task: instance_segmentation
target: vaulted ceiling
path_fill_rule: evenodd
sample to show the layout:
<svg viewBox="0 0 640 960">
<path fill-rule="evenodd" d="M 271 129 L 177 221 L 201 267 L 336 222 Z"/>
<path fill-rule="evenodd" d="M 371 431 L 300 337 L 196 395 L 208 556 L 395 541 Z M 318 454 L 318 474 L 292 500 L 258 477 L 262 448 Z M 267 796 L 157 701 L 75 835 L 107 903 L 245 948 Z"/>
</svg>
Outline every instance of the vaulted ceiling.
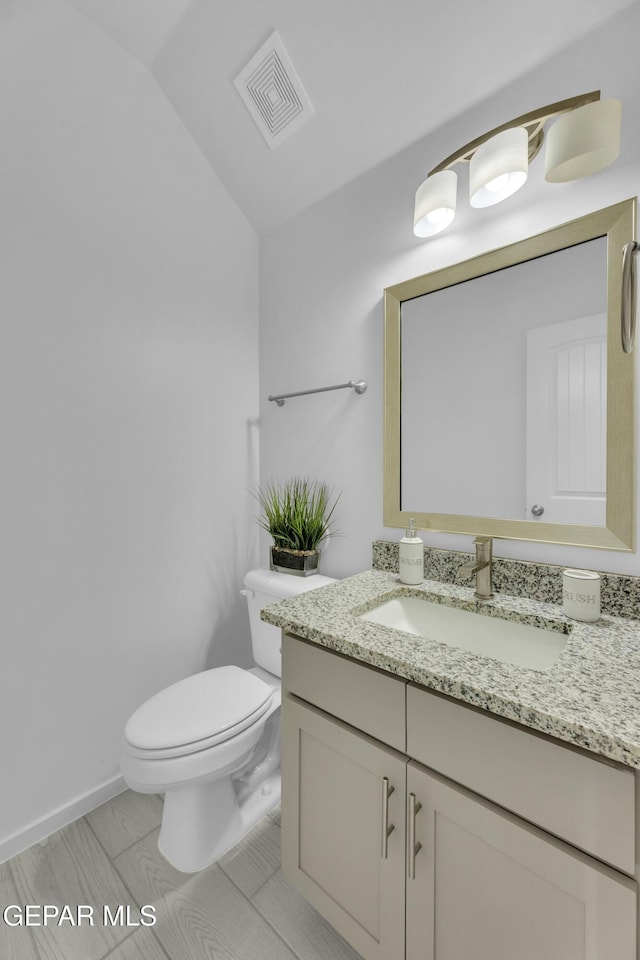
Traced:
<svg viewBox="0 0 640 960">
<path fill-rule="evenodd" d="M 67 0 L 151 71 L 230 194 L 259 232 L 268 232 L 342 185 L 494 94 L 636 0 L 482 0 L 459 0 L 447 3 L 429 0 L 186 0 Z M 275 29 L 279 34 L 313 106 L 315 114 L 280 145 L 271 149 L 254 123 L 232 81 Z M 540 105 L 523 103 L 522 112 Z"/>
</svg>

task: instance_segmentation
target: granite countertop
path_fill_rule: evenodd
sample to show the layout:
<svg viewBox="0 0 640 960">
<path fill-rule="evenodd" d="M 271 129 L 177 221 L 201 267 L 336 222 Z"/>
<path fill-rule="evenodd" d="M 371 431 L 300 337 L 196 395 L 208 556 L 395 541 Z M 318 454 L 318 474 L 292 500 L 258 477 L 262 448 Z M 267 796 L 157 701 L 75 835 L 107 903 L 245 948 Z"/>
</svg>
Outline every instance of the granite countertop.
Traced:
<svg viewBox="0 0 640 960">
<path fill-rule="evenodd" d="M 531 728 L 626 765 L 640 769 L 640 620 L 604 615 L 597 623 L 581 623 L 564 617 L 561 606 L 498 594 L 488 601 L 475 601 L 472 588 L 428 580 L 418 587 L 402 585 L 396 573 L 368 571 L 265 607 L 260 615 L 267 622 L 313 642 Z M 568 634 L 567 644 L 552 667 L 546 672 L 520 667 L 470 653 L 458 648 L 361 619 L 357 615 L 398 594 L 421 596 L 506 619 L 544 625 Z"/>
</svg>

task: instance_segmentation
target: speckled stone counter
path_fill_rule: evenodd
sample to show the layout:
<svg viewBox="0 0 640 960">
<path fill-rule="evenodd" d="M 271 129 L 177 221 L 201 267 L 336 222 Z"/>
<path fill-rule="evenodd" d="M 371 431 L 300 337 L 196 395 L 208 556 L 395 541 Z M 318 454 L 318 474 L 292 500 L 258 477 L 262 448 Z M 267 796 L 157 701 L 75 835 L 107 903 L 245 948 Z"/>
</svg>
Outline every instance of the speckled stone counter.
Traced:
<svg viewBox="0 0 640 960">
<path fill-rule="evenodd" d="M 475 601 L 472 588 L 428 580 L 418 587 L 404 587 L 395 573 L 372 570 L 265 607 L 261 617 L 269 623 L 318 644 L 559 739 L 640 770 L 640 620 L 605 615 L 594 625 L 566 619 L 560 606 L 501 594 L 488 601 Z M 358 615 L 399 594 L 419 596 L 493 616 L 550 627 L 567 633 L 567 644 L 552 667 L 545 673 L 469 653 L 453 646 L 359 619 Z"/>
<path fill-rule="evenodd" d="M 547 603 L 562 604 L 562 566 L 504 558 L 493 556 L 492 575 L 494 591 L 514 596 L 525 597 Z M 640 577 L 598 571 L 601 577 L 601 605 L 603 612 L 622 617 L 640 618 Z M 424 546 L 424 569 L 426 578 L 449 583 L 462 583 L 458 573 L 460 566 L 475 557 L 471 553 Z M 377 540 L 372 543 L 372 569 L 399 573 L 398 542 Z"/>
</svg>

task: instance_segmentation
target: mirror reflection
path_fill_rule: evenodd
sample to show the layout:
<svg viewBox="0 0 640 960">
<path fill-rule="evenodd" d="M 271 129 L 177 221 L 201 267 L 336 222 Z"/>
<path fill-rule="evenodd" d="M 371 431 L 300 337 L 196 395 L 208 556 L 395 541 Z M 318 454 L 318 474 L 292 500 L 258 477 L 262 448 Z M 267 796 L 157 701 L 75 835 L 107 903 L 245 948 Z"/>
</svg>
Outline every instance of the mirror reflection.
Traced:
<svg viewBox="0 0 640 960">
<path fill-rule="evenodd" d="M 432 512 L 604 526 L 606 518 L 606 413 L 607 239 L 601 237 L 402 302 L 401 313 L 401 510 L 416 514 L 427 502 Z"/>
</svg>

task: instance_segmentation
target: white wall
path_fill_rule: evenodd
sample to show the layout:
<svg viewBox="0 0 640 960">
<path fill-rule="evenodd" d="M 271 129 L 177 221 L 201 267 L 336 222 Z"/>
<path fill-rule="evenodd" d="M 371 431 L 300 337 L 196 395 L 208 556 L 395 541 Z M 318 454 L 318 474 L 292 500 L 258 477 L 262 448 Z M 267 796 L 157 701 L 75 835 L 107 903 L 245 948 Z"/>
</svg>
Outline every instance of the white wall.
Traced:
<svg viewBox="0 0 640 960">
<path fill-rule="evenodd" d="M 2 731 L 2 789 L 0 793 L 0 860 L 47 829 L 37 821 L 75 811 L 119 776 L 119 743 L 124 722 L 133 709 L 160 687 L 206 666 L 249 661 L 248 618 L 239 592 L 245 570 L 255 562 L 257 545 L 249 487 L 256 474 L 258 238 L 216 178 L 148 72 L 62 0 L 21 0 L 4 4 L 0 16 L 1 231 L 0 412 L 2 419 L 0 619 L 1 623 L 0 724 Z"/>
<path fill-rule="evenodd" d="M 382 527 L 382 291 L 385 286 L 446 266 L 638 194 L 640 185 L 640 87 L 635 39 L 640 33 L 640 4 L 635 6 L 483 105 L 361 177 L 266 238 L 261 249 L 261 474 L 264 479 L 299 473 L 323 478 L 343 494 L 336 518 L 344 536 L 331 542 L 323 561 L 323 573 L 343 576 L 370 567 L 372 538 L 398 539 L 399 531 Z M 494 208 L 473 211 L 465 202 L 466 174 L 459 182 L 459 212 L 452 228 L 427 242 L 412 236 L 413 194 L 428 170 L 467 141 L 523 112 L 593 89 L 602 89 L 603 97 L 617 97 L 623 101 L 623 143 L 617 164 L 591 178 L 564 186 L 544 183 L 542 157 L 532 164 L 528 183 L 518 194 Z M 499 555 L 640 574 L 638 555 L 505 541 L 494 544 Z M 269 393 L 337 383 L 354 378 L 367 378 L 370 389 L 360 398 L 346 391 L 293 400 L 280 409 L 265 400 Z M 470 538 L 431 534 L 424 537 L 429 544 L 470 549 Z M 446 96 L 445 76 L 439 95 Z"/>
</svg>

